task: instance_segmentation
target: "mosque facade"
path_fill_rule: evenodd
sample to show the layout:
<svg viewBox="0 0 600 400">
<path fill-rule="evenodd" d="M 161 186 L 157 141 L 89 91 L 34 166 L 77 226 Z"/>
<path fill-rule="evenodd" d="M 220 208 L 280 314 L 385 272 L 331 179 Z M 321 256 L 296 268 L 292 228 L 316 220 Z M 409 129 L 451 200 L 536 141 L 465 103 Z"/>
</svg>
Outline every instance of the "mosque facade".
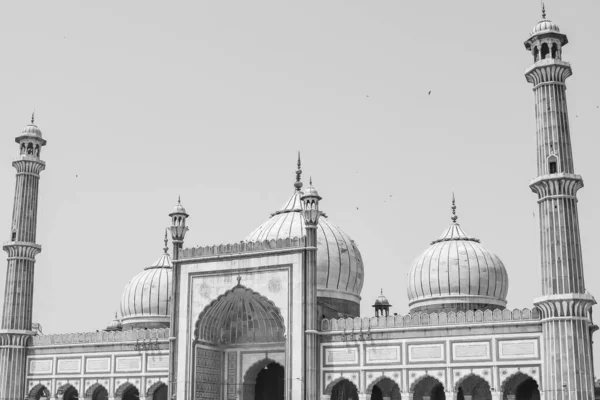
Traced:
<svg viewBox="0 0 600 400">
<path fill-rule="evenodd" d="M 180 200 L 170 214 L 171 253 L 165 233 L 165 246 L 158 258 L 130 281 L 122 294 L 120 313 L 104 330 L 88 333 L 44 335 L 32 319 L 35 257 L 42 249 L 36 242 L 39 177 L 45 166 L 40 153 L 46 142 L 33 119 L 16 139 L 21 153 L 13 164 L 17 172 L 11 235 L 3 247 L 7 254 L 7 277 L 0 332 L 0 400 L 78 399 L 101 400 L 165 399 L 258 400 L 307 399 L 336 400 L 476 400 L 592 400 L 595 394 L 591 336 L 597 328 L 592 321 L 593 298 L 585 289 L 576 195 L 584 182 L 574 172 L 564 83 L 572 73 L 570 64 L 562 60 L 562 49 L 569 41 L 544 14 L 524 44 L 534 61 L 524 74 L 534 89 L 537 144 L 537 177 L 529 183 L 539 202 L 542 295 L 527 309 L 506 309 L 509 278 L 501 260 L 460 225 L 453 200 L 449 225 L 414 261 L 407 272 L 409 315 L 390 314 L 390 304 L 382 292 L 375 300 L 373 316 L 359 316 L 365 265 L 356 243 L 323 212 L 320 195 L 311 183 L 305 188 L 299 159 L 292 197 L 242 241 L 230 245 L 184 247 L 189 215 Z"/>
</svg>

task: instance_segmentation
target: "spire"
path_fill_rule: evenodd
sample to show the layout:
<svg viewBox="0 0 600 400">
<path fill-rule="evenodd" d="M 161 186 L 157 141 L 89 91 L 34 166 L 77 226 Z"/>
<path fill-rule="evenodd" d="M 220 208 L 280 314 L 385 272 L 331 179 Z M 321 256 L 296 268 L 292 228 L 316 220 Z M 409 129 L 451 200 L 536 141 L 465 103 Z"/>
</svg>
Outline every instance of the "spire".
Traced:
<svg viewBox="0 0 600 400">
<path fill-rule="evenodd" d="M 32 125 L 34 124 L 35 116 L 35 109 L 32 113 L 31 119 L 31 123 Z"/>
<path fill-rule="evenodd" d="M 542 19 L 546 19 L 546 16 L 545 5 L 543 1 L 543 0 L 541 1 L 542 9 Z"/>
<path fill-rule="evenodd" d="M 453 191 L 452 198 L 452 207 L 451 205 L 452 212 L 452 216 L 451 218 L 453 223 L 457 224 L 456 223 L 458 217 L 456 214 L 455 196 Z"/>
<path fill-rule="evenodd" d="M 165 229 L 164 243 L 165 247 L 163 248 L 164 252 L 164 254 L 168 254 L 168 238 L 167 229 Z"/>
<path fill-rule="evenodd" d="M 301 181 L 301 176 L 302 172 L 301 167 L 301 163 L 300 152 L 298 151 L 297 169 L 296 172 L 296 183 L 295 181 L 294 186 L 298 192 L 299 191 L 300 191 L 303 185 Z"/>
</svg>

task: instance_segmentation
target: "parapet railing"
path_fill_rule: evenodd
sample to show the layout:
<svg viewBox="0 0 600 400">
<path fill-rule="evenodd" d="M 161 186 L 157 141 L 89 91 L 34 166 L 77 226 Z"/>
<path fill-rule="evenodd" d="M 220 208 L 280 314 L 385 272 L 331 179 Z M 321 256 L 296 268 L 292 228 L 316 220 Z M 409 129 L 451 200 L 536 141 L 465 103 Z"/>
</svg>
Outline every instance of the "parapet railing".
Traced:
<svg viewBox="0 0 600 400">
<path fill-rule="evenodd" d="M 183 249 L 179 259 L 184 259 L 225 255 L 230 255 L 240 253 L 257 252 L 290 248 L 298 248 L 305 247 L 305 237 L 293 237 L 295 238 L 290 238 L 274 240 L 268 240 L 256 242 L 242 242 L 230 244 L 225 244 L 209 246 L 188 248 Z"/>
<path fill-rule="evenodd" d="M 373 330 L 381 328 L 428 326 L 433 326 L 498 323 L 503 322 L 507 322 L 541 320 L 540 311 L 536 308 L 528 309 L 528 308 L 511 310 L 505 309 L 468 311 L 464 312 L 417 313 L 405 315 L 397 315 L 386 317 L 325 319 L 321 320 L 321 331 L 330 331 Z"/>
<path fill-rule="evenodd" d="M 126 342 L 144 340 L 157 340 L 169 338 L 169 328 L 160 328 L 158 329 L 139 329 L 120 331 L 104 331 L 84 333 L 72 333 L 60 334 L 42 335 L 32 336 L 32 346 L 52 345 L 71 344 L 101 343 Z"/>
</svg>

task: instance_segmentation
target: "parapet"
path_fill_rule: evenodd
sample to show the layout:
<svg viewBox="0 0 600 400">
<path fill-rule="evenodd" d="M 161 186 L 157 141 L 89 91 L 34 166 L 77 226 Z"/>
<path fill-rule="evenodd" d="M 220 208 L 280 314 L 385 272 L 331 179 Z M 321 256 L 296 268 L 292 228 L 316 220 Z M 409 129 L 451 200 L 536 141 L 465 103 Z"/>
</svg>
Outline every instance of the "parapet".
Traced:
<svg viewBox="0 0 600 400">
<path fill-rule="evenodd" d="M 220 256 L 237 254 L 261 252 L 266 252 L 276 250 L 295 249 L 305 247 L 305 236 L 274 240 L 268 240 L 256 242 L 242 242 L 231 244 L 225 244 L 209 246 L 188 248 L 182 250 L 178 261 L 184 259 L 189 259 Z"/>
<path fill-rule="evenodd" d="M 104 331 L 84 333 L 74 333 L 43 335 L 37 335 L 32 337 L 32 346 L 46 346 L 70 344 L 79 344 L 96 343 L 94 344 L 108 343 L 129 342 L 141 340 L 159 340 L 161 339 L 168 340 L 169 336 L 169 328 L 161 328 L 159 329 L 146 329 L 119 331 L 114 331 L 110 332 Z"/>
<path fill-rule="evenodd" d="M 386 317 L 325 319 L 321 320 L 321 331 L 325 332 L 334 331 L 353 331 L 351 330 L 364 331 L 375 330 L 383 328 L 400 328 L 433 326 L 464 325 L 472 325 L 494 323 L 501 323 L 521 321 L 537 321 L 542 319 L 539 310 L 536 308 L 529 309 L 525 308 L 512 310 L 505 309 L 468 311 L 431 313 L 417 313 L 405 315 L 398 315 Z"/>
</svg>

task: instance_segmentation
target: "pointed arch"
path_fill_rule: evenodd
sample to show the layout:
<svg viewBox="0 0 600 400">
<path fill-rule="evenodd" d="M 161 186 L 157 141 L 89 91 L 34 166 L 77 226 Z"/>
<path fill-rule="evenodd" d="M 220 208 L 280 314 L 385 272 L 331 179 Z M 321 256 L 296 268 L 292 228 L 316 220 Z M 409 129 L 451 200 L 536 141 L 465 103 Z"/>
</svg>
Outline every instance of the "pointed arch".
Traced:
<svg viewBox="0 0 600 400">
<path fill-rule="evenodd" d="M 491 387 L 489 382 L 484 378 L 478 374 L 470 373 L 457 381 L 454 387 L 455 392 L 458 392 L 459 389 L 462 389 L 463 393 L 467 395 L 471 395 L 478 394 L 477 398 L 491 399 Z"/>
<path fill-rule="evenodd" d="M 436 399 L 438 398 L 435 394 L 441 390 L 442 394 L 444 391 L 444 384 L 439 380 L 431 375 L 425 374 L 417 379 L 411 386 L 410 392 L 412 393 L 415 399 L 419 399 L 425 396 L 429 396 Z"/>
<path fill-rule="evenodd" d="M 393 383 L 398 386 L 399 390 L 401 387 L 400 383 L 393 378 L 384 374 L 377 377 L 371 381 L 368 385 L 365 391 L 365 393 L 370 394 L 372 394 L 373 387 L 379 383 L 387 379 Z"/>
<path fill-rule="evenodd" d="M 510 394 L 516 394 L 517 390 L 525 381 L 532 380 L 537 386 L 538 383 L 533 377 L 520 371 L 517 371 L 502 381 L 501 386 L 501 390 L 505 395 Z"/>
<path fill-rule="evenodd" d="M 429 379 L 430 379 L 436 382 L 435 383 L 444 385 L 443 384 L 443 383 L 433 376 L 432 376 L 428 374 L 424 374 L 419 377 L 411 384 L 410 388 L 410 392 L 414 392 L 415 388 L 423 382 Z"/>
<path fill-rule="evenodd" d="M 138 397 L 139 395 L 139 389 L 134 385 L 130 382 L 126 382 L 122 384 L 115 390 L 115 399 L 121 399 L 128 392 L 134 390 L 138 392 Z"/>
<path fill-rule="evenodd" d="M 272 359 L 267 357 L 260 360 L 256 362 L 249 367 L 244 374 L 243 381 L 245 383 L 250 383 L 254 382 L 259 372 L 266 366 L 272 363 L 276 364 L 284 368 L 286 368 L 278 362 Z"/>
<path fill-rule="evenodd" d="M 154 397 L 155 393 L 164 387 L 168 387 L 166 383 L 160 380 L 159 380 L 149 387 L 146 392 L 146 400 L 154 400 Z"/>
<path fill-rule="evenodd" d="M 68 399 L 71 398 L 77 398 L 79 397 L 79 393 L 77 389 L 71 384 L 70 383 L 66 383 L 61 386 L 57 389 L 56 394 L 57 399 L 62 400 Z"/>
<path fill-rule="evenodd" d="M 194 337 L 196 341 L 205 341 L 215 343 L 235 343 L 280 342 L 285 341 L 285 333 L 284 320 L 278 307 L 266 297 L 238 283 L 238 284 L 215 299 L 199 314 L 195 327 Z"/>
<path fill-rule="evenodd" d="M 324 391 L 326 395 L 331 395 L 335 386 L 344 381 L 345 381 L 352 385 L 357 391 L 358 393 L 358 389 L 355 383 L 350 380 L 347 377 L 341 376 L 332 381 L 326 386 Z"/>
<path fill-rule="evenodd" d="M 96 400 L 96 398 L 103 390 L 108 396 L 108 391 L 102 384 L 98 383 L 94 383 L 86 390 L 85 395 L 85 399 L 88 400 Z"/>
<path fill-rule="evenodd" d="M 38 400 L 43 396 L 49 398 L 50 396 L 50 392 L 44 384 L 40 383 L 39 383 L 33 387 L 29 392 L 28 397 L 31 400 Z"/>
<path fill-rule="evenodd" d="M 353 382 L 346 377 L 339 377 L 331 382 L 326 388 L 325 392 L 333 399 L 335 394 L 339 394 L 339 390 L 346 392 L 347 389 L 350 393 L 344 393 L 344 399 L 353 400 L 358 400 L 358 389 L 354 382 Z"/>
</svg>

